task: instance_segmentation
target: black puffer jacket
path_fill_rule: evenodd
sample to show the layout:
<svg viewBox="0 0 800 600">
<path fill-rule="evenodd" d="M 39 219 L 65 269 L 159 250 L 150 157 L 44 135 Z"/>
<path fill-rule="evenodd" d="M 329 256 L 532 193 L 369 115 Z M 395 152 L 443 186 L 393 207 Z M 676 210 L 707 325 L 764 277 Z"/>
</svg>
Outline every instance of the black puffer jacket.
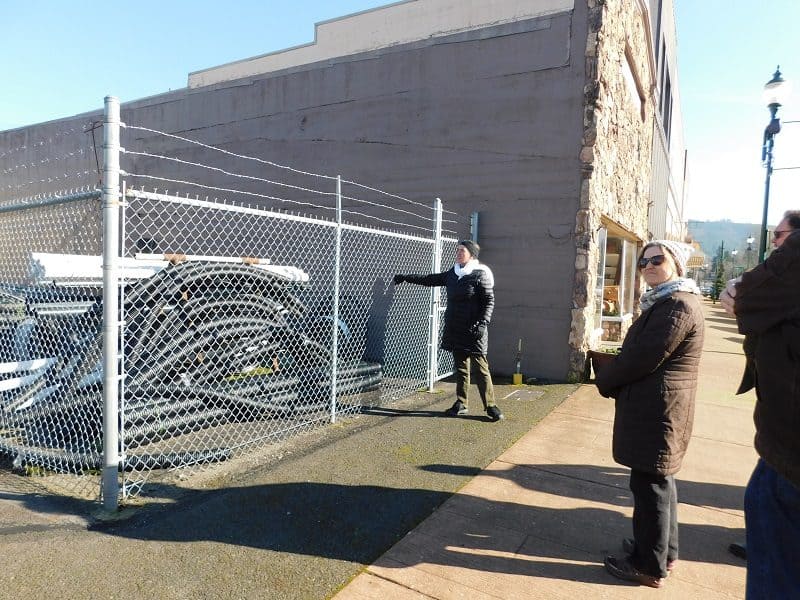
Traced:
<svg viewBox="0 0 800 600">
<path fill-rule="evenodd" d="M 738 393 L 742 393 L 755 386 L 757 397 L 754 415 L 756 427 L 755 447 L 760 456 L 781 475 L 800 488 L 800 379 L 800 230 L 788 236 L 781 246 L 770 254 L 766 261 L 744 274 L 736 286 L 735 309 L 739 331 L 745 335 L 744 349 L 747 359 L 747 365 Z"/>
<path fill-rule="evenodd" d="M 636 320 L 627 333 L 619 355 L 596 375 L 596 385 L 603 396 L 616 398 L 616 406 L 613 435 L 613 455 L 616 462 L 644 472 L 671 475 L 679 470 L 692 433 L 698 372 L 704 335 L 704 319 L 700 300 L 697 295 L 686 292 L 676 292 L 670 296 L 659 300 Z"/>
<path fill-rule="evenodd" d="M 404 275 L 405 281 L 429 287 L 445 285 L 447 293 L 447 305 L 445 313 L 441 348 L 448 351 L 476 355 L 486 355 L 488 350 L 488 325 L 492 316 L 494 305 L 493 276 L 486 266 L 479 265 L 470 273 L 459 278 L 454 268 L 442 273 L 426 275 Z"/>
</svg>

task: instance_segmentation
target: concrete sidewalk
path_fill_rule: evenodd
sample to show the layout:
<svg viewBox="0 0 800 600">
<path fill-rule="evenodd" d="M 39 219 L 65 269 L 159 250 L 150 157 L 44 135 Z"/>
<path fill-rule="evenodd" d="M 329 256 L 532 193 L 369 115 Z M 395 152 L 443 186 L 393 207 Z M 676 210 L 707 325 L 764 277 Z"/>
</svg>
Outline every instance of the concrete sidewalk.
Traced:
<svg viewBox="0 0 800 600">
<path fill-rule="evenodd" d="M 620 541 L 631 534 L 632 499 L 628 487 L 629 470 L 614 463 L 610 453 L 614 401 L 600 397 L 593 385 L 584 385 L 425 520 L 334 597 L 339 600 L 435 598 L 439 599 L 622 598 L 658 597 L 671 598 L 744 598 L 745 563 L 727 552 L 729 542 L 744 540 L 743 492 L 757 457 L 752 445 L 754 430 L 752 420 L 754 394 L 734 396 L 744 362 L 735 322 L 716 305 L 706 304 L 706 340 L 702 359 L 693 438 L 678 481 L 681 553 L 678 565 L 661 591 L 622 582 L 607 574 L 601 564 L 606 553 L 621 554 Z"/>
</svg>

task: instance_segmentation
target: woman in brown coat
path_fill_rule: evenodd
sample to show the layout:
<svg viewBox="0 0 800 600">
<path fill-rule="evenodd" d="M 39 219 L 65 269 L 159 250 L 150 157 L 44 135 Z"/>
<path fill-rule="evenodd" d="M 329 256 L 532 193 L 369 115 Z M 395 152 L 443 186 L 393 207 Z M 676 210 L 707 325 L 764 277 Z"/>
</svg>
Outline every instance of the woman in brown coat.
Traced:
<svg viewBox="0 0 800 600">
<path fill-rule="evenodd" d="M 698 367 L 703 343 L 704 323 L 699 290 L 694 280 L 683 278 L 692 246 L 667 240 L 658 240 L 645 245 L 637 265 L 649 289 L 640 298 L 641 314 L 631 327 L 622 345 L 620 354 L 596 376 L 596 385 L 603 396 L 616 398 L 613 438 L 613 454 L 615 461 L 631 468 L 630 485 L 634 500 L 633 538 L 622 540 L 626 558 L 606 557 L 605 568 L 616 577 L 652 587 L 660 587 L 678 556 L 677 499 L 674 475 L 680 468 L 692 431 Z"/>
</svg>

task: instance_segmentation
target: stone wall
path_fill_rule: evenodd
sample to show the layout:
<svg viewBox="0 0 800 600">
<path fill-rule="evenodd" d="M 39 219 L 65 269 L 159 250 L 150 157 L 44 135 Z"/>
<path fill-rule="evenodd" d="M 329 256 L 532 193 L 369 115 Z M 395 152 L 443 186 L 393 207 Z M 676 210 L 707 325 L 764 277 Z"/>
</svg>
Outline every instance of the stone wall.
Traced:
<svg viewBox="0 0 800 600">
<path fill-rule="evenodd" d="M 593 294 L 598 256 L 598 230 L 610 220 L 641 240 L 646 239 L 654 107 L 652 94 L 653 78 L 648 17 L 639 0 L 588 0 L 588 30 L 585 57 L 586 74 L 583 146 L 580 155 L 582 178 L 579 209 L 575 223 L 576 268 L 570 336 L 570 371 L 576 379 L 585 373 L 586 352 L 595 342 Z M 632 91 L 633 85 L 639 97 L 637 102 Z M 626 78 L 626 70 L 634 76 Z"/>
</svg>

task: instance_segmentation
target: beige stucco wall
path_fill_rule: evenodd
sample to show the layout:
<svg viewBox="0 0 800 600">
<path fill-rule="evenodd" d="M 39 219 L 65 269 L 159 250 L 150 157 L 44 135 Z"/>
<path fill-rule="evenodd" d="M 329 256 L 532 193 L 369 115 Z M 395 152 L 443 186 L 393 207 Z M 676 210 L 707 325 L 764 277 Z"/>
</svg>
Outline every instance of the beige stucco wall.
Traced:
<svg viewBox="0 0 800 600">
<path fill-rule="evenodd" d="M 562 12 L 573 8 L 574 0 L 408 0 L 316 24 L 314 41 L 308 44 L 191 73 L 188 78 L 188 88 L 195 88 L 299 66 L 420 40 Z"/>
<path fill-rule="evenodd" d="M 598 230 L 610 220 L 641 240 L 647 238 L 647 213 L 650 187 L 653 114 L 652 82 L 653 76 L 648 15 L 642 3 L 637 0 L 589 0 L 589 28 L 586 51 L 586 76 L 583 148 L 580 155 L 583 177 L 580 202 L 575 228 L 576 252 L 576 269 L 570 338 L 572 371 L 576 376 L 584 371 L 587 350 L 597 343 L 594 327 L 594 291 L 598 257 Z M 626 63 L 630 65 L 638 84 L 642 100 L 638 108 L 632 100 L 625 76 Z"/>
</svg>

